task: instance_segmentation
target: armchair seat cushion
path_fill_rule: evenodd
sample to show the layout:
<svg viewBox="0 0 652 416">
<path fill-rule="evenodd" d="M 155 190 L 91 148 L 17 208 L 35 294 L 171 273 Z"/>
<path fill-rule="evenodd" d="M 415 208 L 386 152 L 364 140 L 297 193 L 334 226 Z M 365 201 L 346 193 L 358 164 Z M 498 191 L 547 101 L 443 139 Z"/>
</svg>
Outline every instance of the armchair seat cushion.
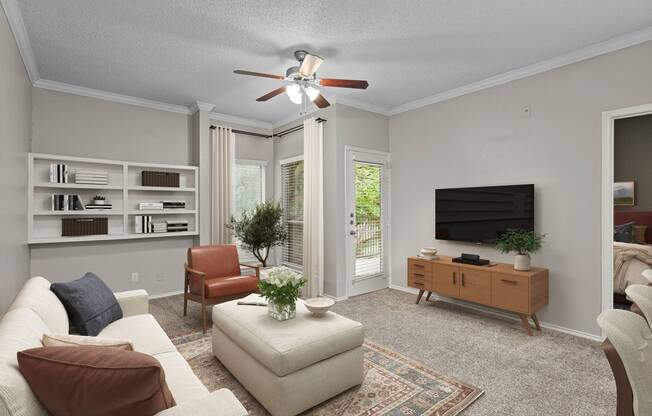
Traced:
<svg viewBox="0 0 652 416">
<path fill-rule="evenodd" d="M 251 275 L 235 276 L 212 278 L 207 278 L 205 281 L 205 292 L 206 298 L 216 298 L 256 292 L 258 289 L 258 277 Z"/>
</svg>

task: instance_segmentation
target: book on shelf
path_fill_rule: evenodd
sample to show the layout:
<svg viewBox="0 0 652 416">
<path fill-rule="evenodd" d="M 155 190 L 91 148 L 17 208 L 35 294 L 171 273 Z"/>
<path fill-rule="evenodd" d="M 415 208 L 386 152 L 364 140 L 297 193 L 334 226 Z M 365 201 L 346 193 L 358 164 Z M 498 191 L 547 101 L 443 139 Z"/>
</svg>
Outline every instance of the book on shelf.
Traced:
<svg viewBox="0 0 652 416">
<path fill-rule="evenodd" d="M 83 204 L 79 195 L 56 194 L 52 194 L 50 198 L 51 208 L 52 211 L 84 211 L 85 209 Z"/>
<path fill-rule="evenodd" d="M 152 220 L 152 216 L 148 215 L 139 215 L 134 217 L 135 223 L 135 227 L 134 231 L 139 234 L 146 233 L 152 233 L 153 231 Z"/>
<path fill-rule="evenodd" d="M 104 171 L 77 170 L 75 173 L 75 183 L 82 184 L 107 185 L 109 184 L 109 176 L 108 172 Z"/>
<path fill-rule="evenodd" d="M 163 208 L 163 203 L 159 202 L 142 202 L 140 203 L 139 204 L 139 210 L 162 210 Z"/>
<path fill-rule="evenodd" d="M 163 208 L 166 209 L 185 209 L 186 207 L 186 202 L 184 201 L 162 201 Z"/>
<path fill-rule="evenodd" d="M 112 204 L 103 204 L 99 205 L 95 204 L 86 204 L 85 207 L 86 209 L 93 210 L 112 210 Z"/>
<path fill-rule="evenodd" d="M 68 183 L 68 166 L 65 164 L 50 164 L 49 178 L 51 183 Z"/>
</svg>

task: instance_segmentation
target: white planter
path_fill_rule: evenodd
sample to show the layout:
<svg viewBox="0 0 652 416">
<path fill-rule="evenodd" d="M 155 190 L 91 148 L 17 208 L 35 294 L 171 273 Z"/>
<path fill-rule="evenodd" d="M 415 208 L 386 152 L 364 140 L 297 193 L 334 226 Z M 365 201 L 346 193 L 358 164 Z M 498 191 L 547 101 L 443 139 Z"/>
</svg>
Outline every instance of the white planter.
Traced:
<svg viewBox="0 0 652 416">
<path fill-rule="evenodd" d="M 519 254 L 515 256 L 514 265 L 514 269 L 520 271 L 526 271 L 530 270 L 531 266 L 531 260 L 529 255 L 521 255 Z"/>
</svg>

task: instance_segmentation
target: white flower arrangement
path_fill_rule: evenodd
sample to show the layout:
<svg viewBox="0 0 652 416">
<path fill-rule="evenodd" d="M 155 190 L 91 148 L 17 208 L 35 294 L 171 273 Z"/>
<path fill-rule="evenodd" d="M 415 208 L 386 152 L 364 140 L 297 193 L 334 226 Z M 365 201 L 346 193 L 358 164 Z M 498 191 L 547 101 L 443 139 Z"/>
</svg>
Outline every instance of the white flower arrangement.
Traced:
<svg viewBox="0 0 652 416">
<path fill-rule="evenodd" d="M 277 305 L 285 305 L 294 304 L 298 298 L 300 289 L 305 284 L 305 279 L 299 274 L 285 267 L 276 267 L 268 272 L 268 277 L 259 281 L 259 291 L 263 297 Z"/>
</svg>

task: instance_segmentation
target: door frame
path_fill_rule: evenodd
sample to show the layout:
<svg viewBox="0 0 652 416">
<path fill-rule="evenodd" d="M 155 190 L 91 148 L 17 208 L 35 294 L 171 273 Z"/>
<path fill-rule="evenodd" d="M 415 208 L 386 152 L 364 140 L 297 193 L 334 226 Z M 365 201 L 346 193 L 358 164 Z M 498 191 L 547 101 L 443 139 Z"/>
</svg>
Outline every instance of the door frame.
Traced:
<svg viewBox="0 0 652 416">
<path fill-rule="evenodd" d="M 349 171 L 349 161 L 355 158 L 353 153 L 365 153 L 373 156 L 385 158 L 385 200 L 386 205 L 385 224 L 385 235 L 383 248 L 385 256 L 385 262 L 386 268 L 385 272 L 387 287 L 391 286 L 391 180 L 391 156 L 390 152 L 354 146 L 344 145 L 344 186 L 343 225 L 345 244 L 345 279 L 346 297 L 352 296 L 353 284 L 353 264 L 351 240 L 349 236 L 348 212 L 349 208 L 350 188 L 348 179 Z"/>
<path fill-rule="evenodd" d="M 601 311 L 613 308 L 613 212 L 614 152 L 614 128 L 615 120 L 652 114 L 652 103 L 602 112 L 602 191 L 601 200 L 602 208 L 601 245 L 602 253 L 601 258 L 602 262 L 601 273 L 602 284 Z M 601 336 L 605 337 L 604 330 Z"/>
</svg>

